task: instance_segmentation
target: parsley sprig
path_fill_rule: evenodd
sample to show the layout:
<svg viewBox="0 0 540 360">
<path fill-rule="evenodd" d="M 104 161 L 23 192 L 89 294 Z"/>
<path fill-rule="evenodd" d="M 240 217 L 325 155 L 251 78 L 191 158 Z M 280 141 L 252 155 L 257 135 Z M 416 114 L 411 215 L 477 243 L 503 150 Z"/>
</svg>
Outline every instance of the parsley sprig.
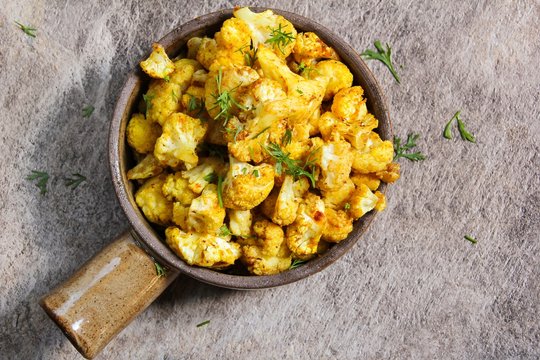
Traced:
<svg viewBox="0 0 540 360">
<path fill-rule="evenodd" d="M 277 46 L 281 53 L 285 55 L 284 48 L 295 40 L 295 36 L 291 32 L 287 32 L 283 30 L 288 26 L 286 24 L 283 28 L 280 23 L 277 28 L 273 28 L 269 27 L 270 31 L 271 31 L 270 36 L 265 42 L 265 43 L 269 44 L 274 47 Z"/>
<path fill-rule="evenodd" d="M 454 115 L 448 122 L 445 127 L 443 133 L 443 137 L 447 139 L 452 139 L 453 137 L 451 127 L 455 119 L 457 121 L 458 129 L 463 140 L 465 140 L 474 143 L 476 142 L 475 137 L 465 129 L 465 125 L 460 116 L 461 111 L 457 111 Z"/>
<path fill-rule="evenodd" d="M 400 79 L 393 65 L 392 60 L 392 50 L 389 44 L 386 44 L 386 51 L 383 47 L 380 41 L 378 39 L 373 43 L 377 51 L 371 49 L 367 49 L 360 55 L 365 58 L 369 60 L 378 60 L 385 64 L 390 71 L 397 82 L 400 83 Z"/>
<path fill-rule="evenodd" d="M 221 111 L 214 117 L 214 120 L 223 119 L 223 125 L 226 125 L 228 121 L 231 117 L 230 113 L 234 105 L 235 106 L 242 110 L 246 110 L 246 108 L 238 103 L 236 101 L 232 95 L 235 91 L 240 85 L 239 85 L 232 89 L 228 90 L 224 90 L 222 87 L 222 77 L 223 79 L 222 69 L 220 68 L 215 78 L 217 86 L 218 94 L 212 94 L 212 96 L 215 100 L 214 105 L 210 110 L 217 108 Z"/>
<path fill-rule="evenodd" d="M 17 21 L 15 21 L 15 23 L 24 33 L 33 38 L 35 38 L 37 29 L 30 26 L 24 25 L 21 23 Z"/>
<path fill-rule="evenodd" d="M 301 161 L 292 159 L 289 157 L 290 153 L 285 153 L 277 143 L 270 143 L 269 145 L 264 147 L 267 153 L 277 161 L 275 167 L 277 175 L 281 175 L 285 166 L 285 173 L 291 175 L 296 179 L 302 176 L 306 176 L 310 180 L 313 187 L 315 187 L 315 165 L 311 159 L 311 158 L 318 149 L 315 150 L 310 153 L 302 166 Z"/>
<path fill-rule="evenodd" d="M 86 177 L 78 173 L 76 173 L 72 174 L 72 177 L 65 178 L 65 185 L 73 190 L 77 188 L 81 183 L 86 181 L 87 180 Z"/>
<path fill-rule="evenodd" d="M 167 272 L 166 268 L 158 263 L 159 262 L 154 262 L 155 267 L 157 276 L 159 277 L 166 276 L 166 272 Z"/>
<path fill-rule="evenodd" d="M 406 144 L 401 145 L 402 140 L 398 137 L 394 137 L 394 150 L 395 154 L 393 160 L 394 161 L 402 157 L 412 161 L 418 161 L 423 160 L 427 157 L 420 152 L 413 152 L 415 153 L 406 152 L 417 146 L 416 145 L 416 142 L 420 135 L 412 133 L 408 135 Z"/>
<path fill-rule="evenodd" d="M 294 269 L 303 265 L 308 261 L 306 261 L 298 259 L 294 259 L 291 264 L 289 268 L 290 269 Z"/>
<path fill-rule="evenodd" d="M 86 105 L 88 106 L 83 107 L 82 112 L 83 117 L 87 118 L 91 116 L 95 109 L 94 106 L 90 105 Z"/>
<path fill-rule="evenodd" d="M 47 193 L 47 184 L 49 179 L 49 175 L 47 172 L 41 171 L 32 170 L 30 176 L 29 174 L 26 178 L 27 180 L 32 181 L 37 180 L 36 186 L 40 189 L 40 194 L 43 195 Z"/>
</svg>

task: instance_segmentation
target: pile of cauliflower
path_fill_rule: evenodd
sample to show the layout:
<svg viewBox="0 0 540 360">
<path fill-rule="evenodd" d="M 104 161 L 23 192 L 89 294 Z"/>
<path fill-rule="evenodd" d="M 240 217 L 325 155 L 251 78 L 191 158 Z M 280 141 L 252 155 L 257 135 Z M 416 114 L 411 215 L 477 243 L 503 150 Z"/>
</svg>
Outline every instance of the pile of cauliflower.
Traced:
<svg viewBox="0 0 540 360">
<path fill-rule="evenodd" d="M 136 202 L 149 221 L 164 228 L 167 243 L 187 264 L 223 270 L 239 261 L 254 275 L 269 275 L 288 270 L 294 260 L 307 261 L 326 251 L 332 244 L 344 240 L 353 229 L 353 222 L 374 209 L 380 211 L 386 207 L 385 196 L 377 190 L 381 181 L 391 183 L 399 179 L 399 165 L 393 162 L 393 143 L 381 139 L 374 130 L 378 125 L 377 119 L 368 111 L 362 87 L 353 85 L 353 76 L 336 52 L 312 32 L 299 33 L 287 19 L 270 11 L 255 14 L 247 8 L 238 8 L 213 37 L 193 38 L 188 41 L 186 58 L 170 59 L 160 44 L 154 44 L 152 54 L 139 65 L 152 79 L 139 108 L 141 113 L 133 114 L 127 126 L 127 140 L 139 162 L 126 175 L 140 185 L 135 195 Z"/>
</svg>

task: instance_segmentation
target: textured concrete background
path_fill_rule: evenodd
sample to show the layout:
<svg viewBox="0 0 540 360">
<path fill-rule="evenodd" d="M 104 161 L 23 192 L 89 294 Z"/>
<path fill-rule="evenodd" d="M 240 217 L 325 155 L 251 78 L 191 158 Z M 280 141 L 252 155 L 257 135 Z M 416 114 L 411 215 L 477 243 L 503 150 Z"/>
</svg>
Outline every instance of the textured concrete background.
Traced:
<svg viewBox="0 0 540 360">
<path fill-rule="evenodd" d="M 411 1 L 339 1 L 244 2 L 246 4 L 278 7 L 312 17 L 339 34 L 361 52 L 377 38 L 392 44 L 403 81 L 399 86 L 380 63 L 369 63 L 387 94 L 396 133 L 401 136 L 413 131 L 423 134 L 419 146 L 429 157 L 421 163 L 402 162 L 403 177 L 388 193 L 389 205 L 353 250 L 326 271 L 296 284 L 265 291 L 241 292 L 215 288 L 187 279 L 178 280 L 102 352 L 101 359 L 292 358 L 372 359 L 389 358 L 538 358 L 540 354 L 540 191 L 540 107 L 540 75 L 537 64 L 540 53 L 540 5 L 538 1 L 415 2 Z M 106 149 L 108 126 L 115 100 L 127 72 L 149 49 L 151 42 L 187 20 L 210 11 L 234 6 L 234 2 L 216 0 L 204 5 L 194 1 L 80 1 L 0 1 L 0 13 L 0 152 L 0 229 L 0 358 L 73 359 L 79 355 L 37 305 L 38 298 L 75 271 L 82 263 L 128 226 L 115 197 L 108 171 Z M 479 141 L 475 144 L 441 138 L 443 126 L 457 109 Z M 54 178 L 49 184 L 49 193 L 44 196 L 25 177 L 32 170 L 47 170 Z M 73 192 L 63 187 L 62 177 L 78 171 L 90 179 Z M 14 19 L 37 27 L 38 38 L 30 39 L 13 24 Z M 82 118 L 81 109 L 89 103 L 97 108 L 91 118 Z M 462 238 L 466 233 L 478 237 L 476 247 Z M 210 319 L 210 325 L 198 329 L 195 324 Z"/>
</svg>

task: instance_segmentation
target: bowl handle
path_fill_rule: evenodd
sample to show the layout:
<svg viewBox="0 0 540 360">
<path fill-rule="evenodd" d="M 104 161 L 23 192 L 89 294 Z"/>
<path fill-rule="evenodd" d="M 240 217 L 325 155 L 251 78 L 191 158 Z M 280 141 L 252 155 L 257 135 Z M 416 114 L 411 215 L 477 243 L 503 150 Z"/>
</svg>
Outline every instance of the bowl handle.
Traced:
<svg viewBox="0 0 540 360">
<path fill-rule="evenodd" d="M 127 231 L 87 262 L 70 278 L 40 300 L 40 304 L 50 317 L 60 328 L 81 354 L 90 360 L 106 346 L 108 342 L 154 301 L 179 274 L 176 270 L 167 269 L 165 275 L 159 276 L 156 269 L 155 260 L 139 247 L 131 232 Z"/>
</svg>

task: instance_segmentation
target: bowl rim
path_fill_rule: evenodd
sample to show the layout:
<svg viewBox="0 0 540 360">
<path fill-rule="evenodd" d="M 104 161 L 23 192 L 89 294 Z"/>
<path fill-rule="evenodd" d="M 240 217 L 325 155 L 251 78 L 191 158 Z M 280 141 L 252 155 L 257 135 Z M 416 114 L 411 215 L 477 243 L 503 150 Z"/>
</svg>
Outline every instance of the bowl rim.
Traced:
<svg viewBox="0 0 540 360">
<path fill-rule="evenodd" d="M 326 253 L 297 268 L 273 275 L 257 276 L 247 276 L 226 274 L 214 270 L 189 265 L 179 258 L 158 235 L 135 204 L 130 182 L 126 176 L 125 161 L 126 155 L 125 127 L 143 83 L 142 71 L 137 67 L 128 74 L 118 97 L 110 125 L 108 154 L 111 176 L 116 195 L 131 226 L 133 235 L 144 249 L 159 262 L 197 280 L 220 287 L 235 289 L 264 289 L 288 284 L 303 279 L 320 271 L 329 266 L 351 249 L 367 229 L 377 214 L 373 210 L 355 222 L 353 232 L 344 240 L 336 244 Z M 277 9 L 261 7 L 249 7 L 256 12 L 270 10 L 285 17 L 300 31 L 313 31 L 326 43 L 335 49 L 354 75 L 356 84 L 362 84 L 367 98 L 368 107 L 376 116 L 379 121 L 378 133 L 385 139 L 392 138 L 392 127 L 385 96 L 375 77 L 357 52 L 341 38 L 325 27 L 310 19 L 294 13 Z M 174 29 L 157 42 L 163 45 L 169 54 L 176 54 L 183 46 L 188 39 L 213 27 L 219 28 L 223 21 L 232 16 L 233 9 L 224 9 L 201 16 L 187 22 Z M 386 184 L 382 182 L 379 191 L 384 192 Z"/>
</svg>

